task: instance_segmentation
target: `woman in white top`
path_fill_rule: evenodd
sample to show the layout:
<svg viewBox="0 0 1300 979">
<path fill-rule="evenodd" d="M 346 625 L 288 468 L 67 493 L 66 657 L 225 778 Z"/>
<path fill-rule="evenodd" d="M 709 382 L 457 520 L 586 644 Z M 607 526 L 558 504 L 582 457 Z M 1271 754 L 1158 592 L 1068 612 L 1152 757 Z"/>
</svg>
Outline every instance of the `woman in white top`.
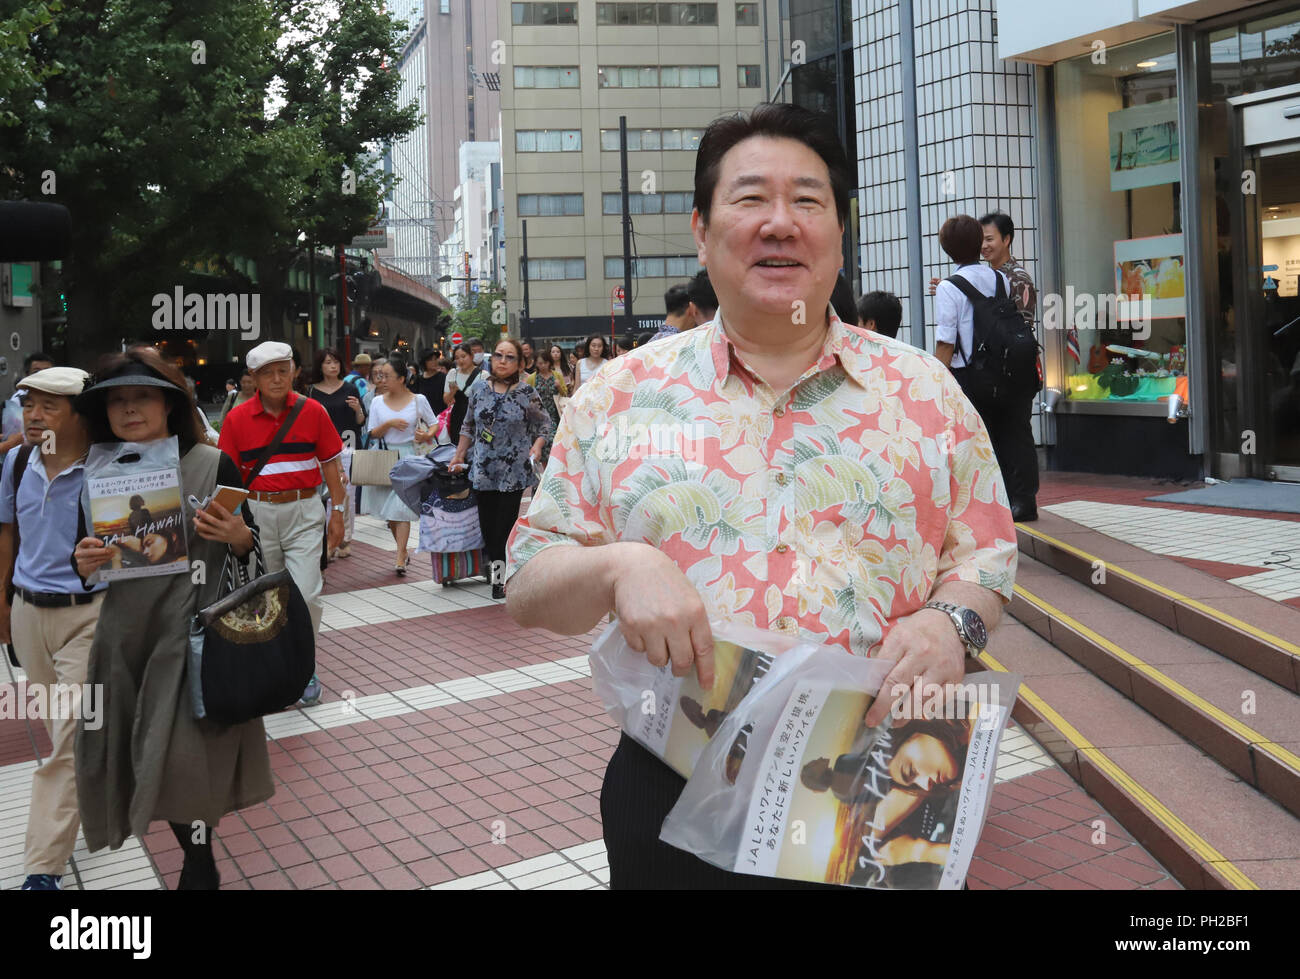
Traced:
<svg viewBox="0 0 1300 979">
<path fill-rule="evenodd" d="M 577 362 L 575 369 L 575 390 L 598 371 L 608 360 L 607 342 L 602 335 L 594 335 L 589 338 L 587 345 L 587 356 Z"/>
<path fill-rule="evenodd" d="M 416 440 L 426 444 L 434 439 L 433 425 L 436 417 L 426 398 L 409 390 L 404 383 L 404 373 L 400 378 L 389 361 L 381 359 L 374 362 L 370 376 L 376 393 L 371 405 L 368 426 L 372 448 L 382 440 L 380 447 L 397 450 L 401 459 L 413 454 Z M 385 519 L 397 546 L 396 574 L 403 577 L 409 560 L 407 545 L 411 522 L 419 519 L 418 515 L 406 507 L 389 486 L 364 486 L 362 493 L 362 512 Z"/>
</svg>

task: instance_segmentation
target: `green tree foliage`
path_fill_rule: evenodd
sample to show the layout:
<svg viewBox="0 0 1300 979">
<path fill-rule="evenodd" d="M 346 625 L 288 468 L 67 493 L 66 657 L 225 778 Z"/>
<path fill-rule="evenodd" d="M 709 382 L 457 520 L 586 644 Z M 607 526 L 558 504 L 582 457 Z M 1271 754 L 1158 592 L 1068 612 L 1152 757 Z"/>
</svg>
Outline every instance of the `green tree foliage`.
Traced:
<svg viewBox="0 0 1300 979">
<path fill-rule="evenodd" d="M 0 127 L 0 195 L 64 203 L 73 215 L 73 242 L 64 270 L 69 298 L 69 353 L 82 363 L 126 338 L 161 339 L 150 327 L 151 297 L 186 284 L 196 263 L 213 260 L 248 291 L 261 292 L 262 338 L 279 336 L 285 272 L 301 252 L 300 236 L 322 245 L 347 240 L 365 228 L 388 186 L 373 162 L 380 146 L 414 128 L 417 112 L 397 104 L 397 46 L 404 31 L 369 0 L 86 0 L 58 11 L 29 37 L 27 74 L 12 79 L 0 107 L 18 117 L 16 125 Z M 257 274 L 247 278 L 226 260 L 235 254 L 252 260 Z M 344 169 L 356 174 L 355 194 L 344 194 Z"/>
<path fill-rule="evenodd" d="M 31 36 L 49 27 L 55 13 L 62 9 L 59 0 L 46 3 L 17 2 L 13 0 L 0 0 L 0 126 L 14 126 L 20 123 L 20 117 L 10 104 L 15 94 L 30 91 L 60 69 L 57 63 L 42 64 L 34 57 L 30 43 Z"/>
<path fill-rule="evenodd" d="M 488 344 L 494 344 L 500 337 L 502 328 L 505 324 L 505 292 L 494 285 L 460 297 L 457 301 L 457 307 L 452 314 L 452 332 L 459 332 L 468 340 L 475 337 L 482 339 Z"/>
</svg>

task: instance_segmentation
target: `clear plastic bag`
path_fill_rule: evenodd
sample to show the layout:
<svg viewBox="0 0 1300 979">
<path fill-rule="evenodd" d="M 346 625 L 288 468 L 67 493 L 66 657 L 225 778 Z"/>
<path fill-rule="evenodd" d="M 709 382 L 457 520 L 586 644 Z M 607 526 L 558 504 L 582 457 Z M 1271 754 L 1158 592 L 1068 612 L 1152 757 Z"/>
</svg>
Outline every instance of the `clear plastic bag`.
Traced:
<svg viewBox="0 0 1300 979">
<path fill-rule="evenodd" d="M 891 664 L 858 658 L 837 649 L 817 646 L 789 670 L 756 688 L 719 725 L 715 735 L 699 756 L 688 784 L 662 827 L 661 839 L 725 870 L 764 876 L 883 889 L 957 889 L 962 886 L 986 816 L 996 766 L 998 745 L 1019 686 L 1019 678 L 1002 673 L 971 674 L 928 719 L 925 704 L 903 703 L 912 719 L 897 727 L 893 716 L 869 730 L 863 719 Z"/>
<path fill-rule="evenodd" d="M 689 777 L 697 759 L 724 718 L 735 709 L 760 680 L 769 681 L 793 668 L 816 648 L 812 643 L 778 634 L 713 622 L 715 679 L 712 691 L 701 690 L 694 668 L 686 677 L 674 677 L 669 667 L 655 667 L 627 645 L 615 621 L 596 639 L 590 656 L 593 686 L 602 704 L 624 731 L 684 777 Z"/>
</svg>

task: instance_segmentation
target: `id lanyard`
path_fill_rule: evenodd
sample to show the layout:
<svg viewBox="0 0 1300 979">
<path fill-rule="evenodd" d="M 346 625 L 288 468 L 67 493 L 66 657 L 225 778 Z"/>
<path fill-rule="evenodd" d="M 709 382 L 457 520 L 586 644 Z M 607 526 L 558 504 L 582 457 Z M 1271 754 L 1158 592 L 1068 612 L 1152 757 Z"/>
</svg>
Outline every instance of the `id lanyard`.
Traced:
<svg viewBox="0 0 1300 979">
<path fill-rule="evenodd" d="M 486 412 L 480 431 L 480 439 L 485 443 L 490 445 L 495 437 L 491 427 L 495 422 L 499 408 L 503 399 L 509 396 L 510 390 L 504 393 L 499 395 L 494 389 L 492 393 L 494 400 L 490 412 Z M 490 380 L 489 384 L 496 383 Z"/>
</svg>

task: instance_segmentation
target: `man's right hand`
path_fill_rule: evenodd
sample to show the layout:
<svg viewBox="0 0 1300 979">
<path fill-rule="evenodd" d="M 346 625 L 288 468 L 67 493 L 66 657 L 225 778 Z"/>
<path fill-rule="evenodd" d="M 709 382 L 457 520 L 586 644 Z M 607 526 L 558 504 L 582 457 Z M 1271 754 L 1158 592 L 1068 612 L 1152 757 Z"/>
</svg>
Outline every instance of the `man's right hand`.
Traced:
<svg viewBox="0 0 1300 979">
<path fill-rule="evenodd" d="M 613 585 L 613 603 L 622 634 L 632 649 L 645 654 L 652 666 L 661 667 L 671 663 L 674 676 L 685 676 L 694 663 L 702 689 L 712 689 L 714 678 L 713 639 L 706 609 L 695 587 L 671 559 L 655 548 L 643 544 L 630 554 L 621 555 Z"/>
<path fill-rule="evenodd" d="M 79 541 L 74 551 L 74 558 L 76 562 L 78 572 L 83 579 L 88 577 L 106 563 L 112 559 L 112 554 L 100 538 L 87 536 Z"/>
</svg>

